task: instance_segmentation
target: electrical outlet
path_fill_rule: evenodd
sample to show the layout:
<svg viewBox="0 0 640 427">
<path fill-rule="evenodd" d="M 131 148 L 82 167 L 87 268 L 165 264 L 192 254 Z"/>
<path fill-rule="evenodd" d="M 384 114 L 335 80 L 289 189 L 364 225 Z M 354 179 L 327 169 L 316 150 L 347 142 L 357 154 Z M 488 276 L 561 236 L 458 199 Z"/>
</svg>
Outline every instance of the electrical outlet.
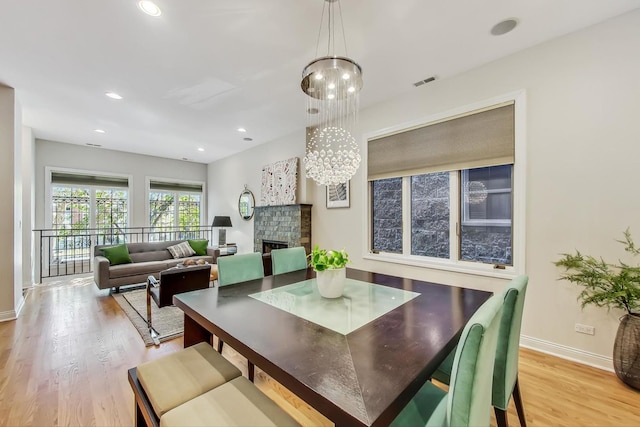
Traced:
<svg viewBox="0 0 640 427">
<path fill-rule="evenodd" d="M 575 331 L 579 333 L 591 335 L 595 335 L 595 327 L 593 326 L 576 323 L 575 326 Z"/>
</svg>

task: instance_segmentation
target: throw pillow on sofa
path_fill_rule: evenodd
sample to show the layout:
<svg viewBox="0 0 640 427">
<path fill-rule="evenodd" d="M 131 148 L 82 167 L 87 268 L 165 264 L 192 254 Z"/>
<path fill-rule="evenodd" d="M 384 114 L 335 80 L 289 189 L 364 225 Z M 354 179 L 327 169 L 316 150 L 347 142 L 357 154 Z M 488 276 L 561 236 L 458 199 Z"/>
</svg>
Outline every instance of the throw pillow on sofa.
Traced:
<svg viewBox="0 0 640 427">
<path fill-rule="evenodd" d="M 191 247 L 187 241 L 185 241 L 178 244 L 171 246 L 167 247 L 167 250 L 170 252 L 174 259 L 187 257 L 197 254 Z"/>
<path fill-rule="evenodd" d="M 108 247 L 103 248 L 102 251 L 104 255 L 109 261 L 110 265 L 128 264 L 133 262 L 129 254 L 126 244 L 121 244 L 123 245 L 119 245 Z"/>
<path fill-rule="evenodd" d="M 207 245 L 209 241 L 207 240 L 188 240 L 188 242 L 191 247 L 195 252 L 196 255 L 201 256 L 207 255 Z"/>
</svg>

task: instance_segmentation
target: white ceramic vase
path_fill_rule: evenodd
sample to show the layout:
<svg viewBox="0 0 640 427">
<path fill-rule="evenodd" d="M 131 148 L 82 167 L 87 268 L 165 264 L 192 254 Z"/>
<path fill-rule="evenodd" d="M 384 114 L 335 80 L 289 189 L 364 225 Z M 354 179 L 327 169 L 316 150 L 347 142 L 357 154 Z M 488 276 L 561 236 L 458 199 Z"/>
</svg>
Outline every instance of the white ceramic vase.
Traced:
<svg viewBox="0 0 640 427">
<path fill-rule="evenodd" d="M 346 279 L 346 268 L 342 268 L 338 269 L 328 269 L 320 272 L 316 272 L 317 284 L 320 295 L 325 298 L 337 298 L 342 296 L 345 287 Z"/>
</svg>

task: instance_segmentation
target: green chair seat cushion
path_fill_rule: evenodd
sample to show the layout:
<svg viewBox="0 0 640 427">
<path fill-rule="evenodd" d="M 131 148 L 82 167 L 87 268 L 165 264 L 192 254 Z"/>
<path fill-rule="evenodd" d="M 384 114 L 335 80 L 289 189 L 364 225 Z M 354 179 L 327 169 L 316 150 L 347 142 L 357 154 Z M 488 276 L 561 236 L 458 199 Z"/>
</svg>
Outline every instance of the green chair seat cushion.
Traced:
<svg viewBox="0 0 640 427">
<path fill-rule="evenodd" d="M 418 392 L 407 406 L 401 412 L 391 424 L 390 427 L 423 426 L 446 426 L 446 413 L 447 393 L 430 382 L 427 382 Z"/>
<path fill-rule="evenodd" d="M 264 394 L 252 383 L 244 377 L 239 377 L 191 400 L 179 406 L 164 414 L 160 419 L 160 427 L 185 426 L 197 427 L 222 426 L 246 426 L 277 427 L 300 426 L 295 420 Z"/>
<path fill-rule="evenodd" d="M 137 376 L 148 397 L 157 416 L 160 417 L 168 411 L 198 396 L 235 378 L 241 376 L 241 372 L 208 344 L 203 342 L 155 360 L 144 363 L 137 367 Z"/>
<path fill-rule="evenodd" d="M 207 240 L 188 240 L 188 242 L 191 247 L 195 252 L 196 255 L 201 256 L 207 255 L 207 246 L 209 241 Z"/>
<path fill-rule="evenodd" d="M 453 363 L 454 358 L 457 347 L 450 352 L 446 358 L 437 369 L 432 376 L 433 379 L 435 379 L 444 384 L 450 384 L 450 380 Z"/>
<path fill-rule="evenodd" d="M 133 262 L 128 251 L 126 244 L 121 244 L 123 245 L 118 245 L 107 247 L 102 248 L 102 252 L 105 257 L 109 260 L 110 265 L 128 264 Z"/>
</svg>

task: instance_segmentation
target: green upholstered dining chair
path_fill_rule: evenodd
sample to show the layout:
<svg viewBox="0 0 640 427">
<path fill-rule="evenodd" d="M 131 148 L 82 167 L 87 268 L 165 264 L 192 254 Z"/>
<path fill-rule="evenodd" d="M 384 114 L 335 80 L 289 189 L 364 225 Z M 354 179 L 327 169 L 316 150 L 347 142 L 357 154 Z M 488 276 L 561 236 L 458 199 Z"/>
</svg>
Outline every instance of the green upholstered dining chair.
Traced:
<svg viewBox="0 0 640 427">
<path fill-rule="evenodd" d="M 221 257 L 217 257 L 218 275 L 218 286 L 220 287 L 262 278 L 264 277 L 264 271 L 261 253 L 250 253 L 238 255 Z M 254 365 L 248 360 L 248 379 L 254 381 Z M 218 352 L 222 353 L 224 343 L 218 336 Z"/>
<path fill-rule="evenodd" d="M 257 253 L 244 254 L 217 258 L 218 272 L 218 286 L 224 286 L 247 281 L 263 278 L 264 272 L 261 254 Z"/>
<path fill-rule="evenodd" d="M 502 293 L 504 304 L 500 325 L 493 377 L 492 402 L 498 427 L 508 427 L 507 410 L 510 399 L 513 395 L 521 427 L 526 427 L 526 422 L 518 380 L 519 343 L 524 302 L 529 277 L 523 275 L 514 279 Z M 450 384 L 450 374 L 454 356 L 453 351 L 436 371 L 432 377 L 443 383 Z"/>
<path fill-rule="evenodd" d="M 421 426 L 442 426 L 447 427 L 490 426 L 492 374 L 503 302 L 499 296 L 493 296 L 481 306 L 465 325 L 457 346 L 452 366 L 451 384 L 447 393 L 429 381 L 424 385 L 390 425 L 394 427 Z"/>
<path fill-rule="evenodd" d="M 307 268 L 307 261 L 305 247 L 292 247 L 294 248 L 277 249 L 271 250 L 272 272 L 275 275 L 286 273 L 293 271 L 302 270 Z"/>
</svg>

